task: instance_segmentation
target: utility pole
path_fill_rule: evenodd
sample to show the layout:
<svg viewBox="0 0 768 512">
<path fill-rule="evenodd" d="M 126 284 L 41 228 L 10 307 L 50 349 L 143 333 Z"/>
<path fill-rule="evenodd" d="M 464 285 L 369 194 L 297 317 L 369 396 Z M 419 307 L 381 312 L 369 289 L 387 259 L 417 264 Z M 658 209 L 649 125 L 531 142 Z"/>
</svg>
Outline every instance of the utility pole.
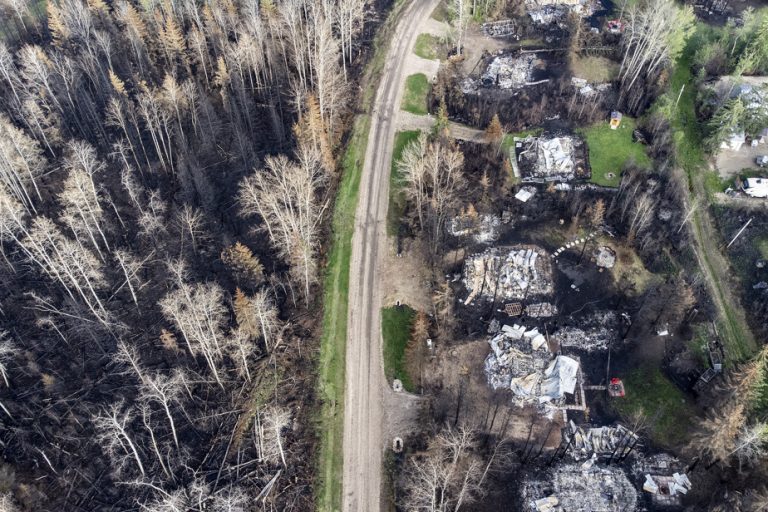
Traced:
<svg viewBox="0 0 768 512">
<path fill-rule="evenodd" d="M 738 232 L 726 247 L 726 249 L 730 247 L 742 233 L 752 221 L 753 219 L 754 218 L 750 218 Z"/>
</svg>

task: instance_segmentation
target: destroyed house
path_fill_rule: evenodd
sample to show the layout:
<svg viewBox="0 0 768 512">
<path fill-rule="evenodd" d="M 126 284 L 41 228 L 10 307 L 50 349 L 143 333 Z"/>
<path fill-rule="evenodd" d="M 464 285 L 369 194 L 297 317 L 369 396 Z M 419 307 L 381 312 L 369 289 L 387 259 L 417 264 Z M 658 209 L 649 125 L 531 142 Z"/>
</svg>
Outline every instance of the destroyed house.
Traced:
<svg viewBox="0 0 768 512">
<path fill-rule="evenodd" d="M 548 469 L 538 468 L 535 474 L 528 475 L 522 486 L 522 496 L 528 510 L 538 512 L 631 512 L 636 510 L 638 498 L 636 490 L 621 467 L 595 464 L 585 468 L 583 464 L 575 463 L 566 463 Z"/>
<path fill-rule="evenodd" d="M 523 326 L 516 324 L 512 326 L 506 325 L 494 336 L 489 341 L 491 351 L 485 361 L 485 372 L 490 386 L 494 389 L 507 389 L 512 391 L 514 403 L 518 405 L 533 405 L 550 414 L 559 408 L 574 408 L 572 404 L 577 403 L 576 408 L 581 408 L 583 400 L 581 389 L 580 362 L 576 359 L 560 355 L 552 357 L 546 338 L 537 328 L 527 329 Z"/>
<path fill-rule="evenodd" d="M 465 262 L 463 283 L 470 292 L 463 304 L 468 305 L 478 297 L 482 297 L 493 300 L 524 300 L 536 297 L 550 296 L 554 291 L 554 286 L 550 256 L 542 249 L 535 246 L 522 245 L 509 248 L 491 248 L 482 253 L 471 255 Z"/>
<path fill-rule="evenodd" d="M 588 180 L 591 175 L 587 160 L 587 147 L 585 141 L 576 135 L 564 135 L 545 134 L 538 137 L 530 136 L 524 139 L 515 138 L 513 165 L 513 169 L 523 182 L 535 182 L 539 183 L 557 181 L 566 182 L 576 180 Z"/>
</svg>

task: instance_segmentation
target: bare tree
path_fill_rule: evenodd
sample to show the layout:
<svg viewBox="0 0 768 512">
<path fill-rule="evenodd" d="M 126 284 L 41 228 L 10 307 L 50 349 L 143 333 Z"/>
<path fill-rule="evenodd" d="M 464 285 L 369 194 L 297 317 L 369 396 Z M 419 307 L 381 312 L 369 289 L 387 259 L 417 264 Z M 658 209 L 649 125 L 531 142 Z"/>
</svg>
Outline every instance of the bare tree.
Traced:
<svg viewBox="0 0 768 512">
<path fill-rule="evenodd" d="M 175 405 L 180 405 L 184 387 L 184 378 L 182 370 L 178 369 L 170 376 L 166 376 L 162 374 L 158 373 L 148 375 L 143 384 L 141 391 L 141 396 L 143 400 L 154 402 L 160 405 L 165 413 L 171 430 L 174 442 L 177 448 L 179 447 L 178 437 L 175 423 L 171 409 Z"/>
<path fill-rule="evenodd" d="M 306 297 L 310 296 L 310 288 L 317 278 L 316 250 L 319 242 L 318 238 L 320 222 L 325 205 L 319 205 L 316 199 L 317 190 L 323 182 L 323 176 L 317 160 L 301 161 L 298 164 L 281 155 L 276 157 L 267 156 L 265 169 L 257 172 L 243 180 L 240 187 L 239 202 L 243 214 L 248 216 L 258 214 L 264 220 L 266 229 L 273 244 L 284 258 L 291 263 L 291 274 L 298 281 L 303 283 Z"/>
<path fill-rule="evenodd" d="M 476 446 L 476 433 L 470 429 L 462 427 L 455 429 L 447 427 L 430 444 L 430 448 L 425 454 L 412 457 L 409 461 L 403 479 L 406 492 L 402 500 L 402 505 L 409 510 L 436 512 L 458 511 L 463 506 L 475 501 L 481 494 L 480 482 L 483 476 L 483 464 L 473 451 Z"/>
<path fill-rule="evenodd" d="M 182 335 L 191 354 L 203 356 L 217 383 L 223 388 L 218 366 L 225 352 L 225 338 L 222 328 L 224 324 L 226 310 L 223 303 L 223 290 L 215 283 L 196 284 L 190 285 L 180 281 L 177 289 L 167 294 L 160 302 L 160 306 L 166 318 L 174 322 L 175 326 Z"/>
<path fill-rule="evenodd" d="M 42 199 L 38 188 L 37 180 L 44 170 L 47 163 L 37 142 L 25 135 L 23 131 L 15 127 L 7 116 L 0 114 L 0 182 L 25 208 L 29 212 L 34 212 L 33 197 L 37 200 Z"/>
<path fill-rule="evenodd" d="M 0 331 L 0 374 L 1 375 L 6 387 L 10 387 L 8 376 L 8 365 L 19 352 L 19 348 L 9 337 L 8 333 L 4 331 Z"/>
<path fill-rule="evenodd" d="M 118 471 L 126 464 L 126 458 L 132 459 L 141 475 L 145 477 L 145 470 L 138 448 L 131 435 L 131 424 L 133 420 L 133 414 L 129 408 L 124 408 L 122 401 L 111 406 L 92 418 L 93 423 L 97 431 L 96 440 L 101 445 L 103 450 L 117 465 Z"/>
</svg>

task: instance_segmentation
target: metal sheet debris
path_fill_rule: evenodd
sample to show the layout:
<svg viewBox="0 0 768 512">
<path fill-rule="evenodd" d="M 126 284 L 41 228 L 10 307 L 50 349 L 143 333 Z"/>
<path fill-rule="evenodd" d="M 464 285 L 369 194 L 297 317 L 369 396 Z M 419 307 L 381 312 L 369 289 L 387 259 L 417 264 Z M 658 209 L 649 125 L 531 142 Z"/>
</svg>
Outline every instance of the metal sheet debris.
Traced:
<svg viewBox="0 0 768 512">
<path fill-rule="evenodd" d="M 471 292 L 463 304 L 467 305 L 480 296 L 492 299 L 518 300 L 551 295 L 554 290 L 550 257 L 542 248 L 530 245 L 522 245 L 506 249 L 498 248 L 491 248 L 482 253 L 472 255 L 465 261 L 464 274 L 464 284 Z"/>
<path fill-rule="evenodd" d="M 522 486 L 522 497 L 532 511 L 541 512 L 631 512 L 636 510 L 638 498 L 636 490 L 621 467 L 613 466 L 606 466 L 596 463 L 585 469 L 579 463 L 565 463 L 545 472 L 540 469 L 534 474 L 528 475 Z"/>
<path fill-rule="evenodd" d="M 450 234 L 457 237 L 466 236 L 471 236 L 478 243 L 490 243 L 498 240 L 500 235 L 501 219 L 499 216 L 491 214 L 478 214 L 473 210 L 469 212 L 465 212 L 455 217 L 449 222 L 447 227 Z"/>
<path fill-rule="evenodd" d="M 590 174 L 586 161 L 586 151 L 583 139 L 570 135 L 547 135 L 539 137 L 530 136 L 524 139 L 516 139 L 515 158 L 524 182 L 535 182 L 566 181 L 589 178 Z"/>
<path fill-rule="evenodd" d="M 609 311 L 585 316 L 581 318 L 578 326 L 565 326 L 554 332 L 552 336 L 559 346 L 565 348 L 583 350 L 589 352 L 596 350 L 604 350 L 618 338 L 619 320 L 615 312 Z"/>
</svg>

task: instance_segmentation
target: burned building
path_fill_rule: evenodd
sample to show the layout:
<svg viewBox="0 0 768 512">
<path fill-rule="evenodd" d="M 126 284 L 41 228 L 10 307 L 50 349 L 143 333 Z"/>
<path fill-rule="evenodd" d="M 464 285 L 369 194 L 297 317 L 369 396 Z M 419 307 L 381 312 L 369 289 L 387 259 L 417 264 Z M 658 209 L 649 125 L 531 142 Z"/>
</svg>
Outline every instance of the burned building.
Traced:
<svg viewBox="0 0 768 512">
<path fill-rule="evenodd" d="M 535 474 L 529 474 L 523 483 L 521 491 L 527 510 L 539 512 L 631 512 L 637 509 L 638 496 L 636 489 L 621 467 L 596 464 L 591 465 L 576 463 L 565 463 L 552 468 L 539 468 Z"/>
<path fill-rule="evenodd" d="M 450 234 L 455 237 L 470 236 L 478 243 L 488 243 L 496 241 L 500 237 L 501 221 L 499 216 L 491 214 L 477 214 L 473 209 L 468 212 L 465 211 L 453 218 L 447 224 L 447 229 Z"/>
<path fill-rule="evenodd" d="M 599 1 L 595 0 L 525 0 L 526 9 L 533 22 L 538 25 L 549 25 L 555 23 L 560 25 L 565 23 L 569 13 L 574 13 L 584 17 L 592 16 L 600 7 Z"/>
<path fill-rule="evenodd" d="M 587 146 L 584 140 L 574 135 L 560 135 L 547 134 L 537 137 L 530 136 L 524 139 L 516 138 L 513 149 L 514 153 L 510 158 L 515 174 L 524 182 L 540 182 L 583 180 L 589 179 L 591 174 L 587 159 Z"/>
<path fill-rule="evenodd" d="M 496 389 L 508 389 L 512 391 L 514 403 L 518 405 L 534 405 L 550 414 L 568 402 L 568 395 L 573 396 L 581 381 L 579 360 L 570 357 L 558 355 L 553 358 L 546 337 L 535 328 L 527 329 L 523 326 L 516 324 L 510 327 L 506 325 L 488 341 L 492 349 L 485 362 L 485 372 L 490 386 Z"/>
<path fill-rule="evenodd" d="M 482 253 L 472 255 L 465 261 L 464 276 L 464 283 L 470 293 L 464 303 L 468 306 L 476 297 L 485 297 L 492 300 L 522 300 L 529 298 L 550 296 L 554 291 L 554 284 L 550 257 L 542 248 L 530 245 L 523 245 L 509 248 L 491 248 Z"/>
<path fill-rule="evenodd" d="M 579 320 L 579 325 L 565 325 L 551 335 L 558 348 L 581 350 L 588 352 L 607 349 L 609 345 L 618 339 L 620 320 L 614 311 L 606 311 L 584 316 Z"/>
<path fill-rule="evenodd" d="M 539 84 L 547 81 L 547 68 L 546 63 L 541 57 L 534 53 L 526 53 L 522 54 L 506 54 L 493 56 L 478 79 L 467 77 L 462 84 L 462 91 L 467 94 L 476 92 L 481 88 L 489 88 L 505 90 L 513 90 L 522 88 L 526 86 Z"/>
</svg>

